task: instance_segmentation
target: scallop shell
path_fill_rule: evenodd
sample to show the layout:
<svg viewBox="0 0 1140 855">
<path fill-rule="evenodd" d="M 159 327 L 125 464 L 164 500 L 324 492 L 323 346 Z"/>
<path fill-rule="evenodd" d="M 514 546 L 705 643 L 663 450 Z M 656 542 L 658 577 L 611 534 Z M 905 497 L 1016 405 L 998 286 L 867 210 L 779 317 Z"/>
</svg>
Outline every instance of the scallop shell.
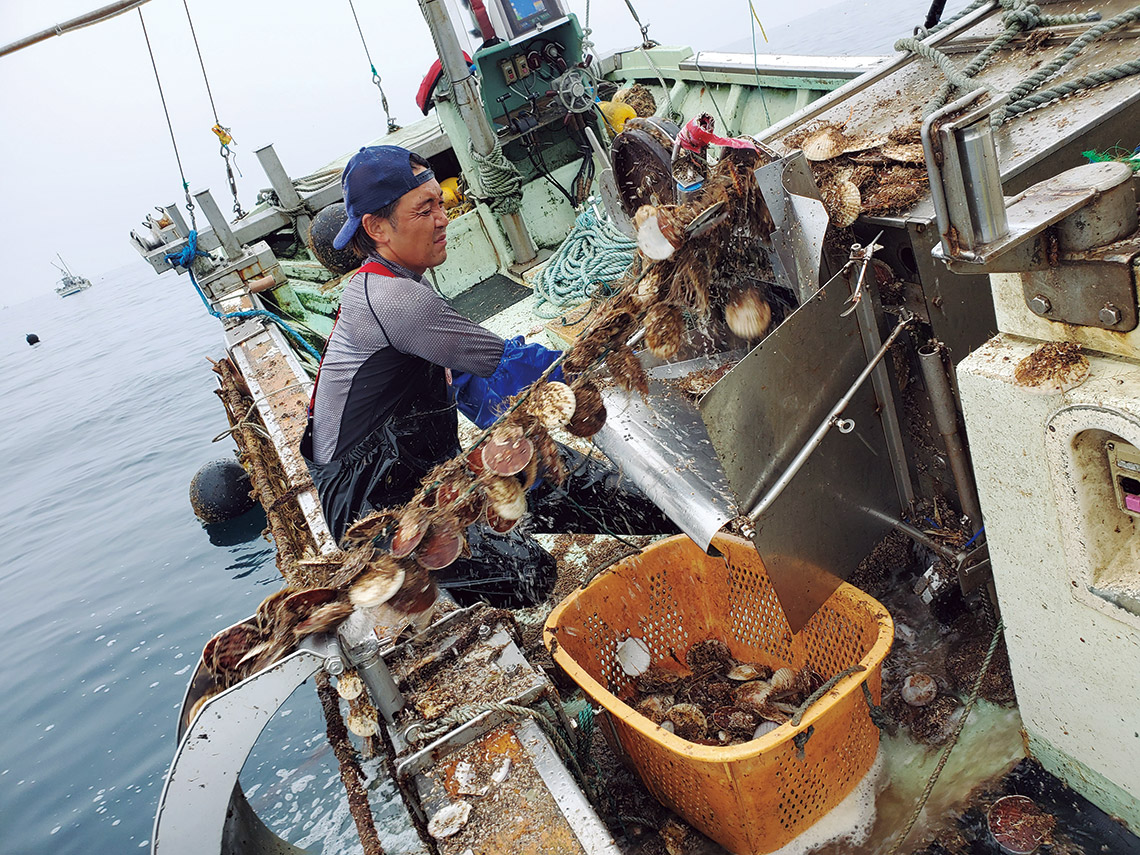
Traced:
<svg viewBox="0 0 1140 855">
<path fill-rule="evenodd" d="M 698 271 L 694 266 L 685 266 L 678 270 L 674 276 L 669 294 L 669 300 L 689 309 L 699 315 L 704 315 L 709 309 L 709 296 L 707 278 L 707 272 Z"/>
<path fill-rule="evenodd" d="M 357 673 L 353 671 L 348 671 L 338 676 L 336 687 L 338 693 L 341 698 L 348 700 L 352 700 L 360 696 L 364 690 L 363 682 Z"/>
<path fill-rule="evenodd" d="M 753 739 L 758 739 L 779 728 L 779 724 L 770 720 L 765 719 L 760 721 L 760 722 L 755 729 L 752 736 Z"/>
<path fill-rule="evenodd" d="M 708 722 L 700 708 L 693 704 L 681 703 L 673 706 L 666 715 L 667 720 L 673 723 L 675 735 L 687 740 L 702 739 L 706 737 L 708 730 Z"/>
<path fill-rule="evenodd" d="M 667 360 L 676 355 L 682 343 L 685 331 L 684 311 L 678 306 L 665 303 L 660 303 L 651 307 L 647 312 L 643 324 L 646 331 L 645 343 L 656 357 Z"/>
<path fill-rule="evenodd" d="M 837 126 L 827 124 L 811 132 L 802 140 L 801 147 L 805 156 L 810 161 L 824 161 L 832 159 L 844 153 L 845 147 L 849 143 L 848 139 Z"/>
<path fill-rule="evenodd" d="M 653 694 L 676 685 L 681 679 L 680 675 L 655 664 L 650 666 L 646 671 L 637 677 L 635 683 L 639 691 L 645 694 Z"/>
<path fill-rule="evenodd" d="M 203 661 L 207 668 L 216 675 L 233 674 L 239 663 L 253 648 L 263 643 L 265 639 L 258 627 L 249 623 L 240 623 L 217 634 L 208 641 L 203 650 Z"/>
<path fill-rule="evenodd" d="M 572 375 L 580 374 L 590 368 L 601 355 L 605 347 L 600 341 L 596 341 L 589 338 L 583 338 L 578 340 L 568 352 L 562 364 L 564 371 Z"/>
<path fill-rule="evenodd" d="M 642 639 L 630 636 L 617 645 L 616 650 L 617 660 L 625 674 L 634 677 L 639 676 L 647 671 L 652 663 L 652 657 L 649 648 Z"/>
<path fill-rule="evenodd" d="M 771 307 L 756 288 L 750 286 L 739 290 L 724 307 L 725 321 L 734 334 L 746 339 L 753 340 L 762 337 L 767 331 L 771 323 L 772 315 Z"/>
<path fill-rule="evenodd" d="M 928 674 L 917 672 L 907 676 L 902 683 L 901 694 L 904 702 L 913 707 L 923 707 L 928 705 L 937 697 L 938 689 L 936 681 Z"/>
<path fill-rule="evenodd" d="M 362 712 L 350 712 L 345 718 L 345 724 L 350 731 L 356 735 L 362 737 L 368 737 L 376 735 L 379 731 L 378 723 L 375 717 Z"/>
<path fill-rule="evenodd" d="M 439 570 L 452 564 L 460 555 L 464 542 L 459 526 L 454 519 L 443 518 L 434 522 L 428 533 L 419 544 L 415 552 L 415 559 L 424 568 L 430 570 Z"/>
<path fill-rule="evenodd" d="M 279 602 L 276 611 L 277 624 L 282 627 L 293 627 L 310 616 L 316 609 L 338 599 L 342 595 L 337 589 L 329 587 L 320 587 L 303 590 L 293 593 Z"/>
<path fill-rule="evenodd" d="M 657 261 L 668 259 L 674 253 L 675 247 L 662 232 L 658 218 L 657 209 L 649 205 L 644 205 L 636 213 L 633 219 L 637 234 L 638 249 L 649 259 Z"/>
<path fill-rule="evenodd" d="M 595 385 L 589 381 L 584 381 L 574 385 L 576 404 L 575 416 L 566 424 L 567 431 L 576 436 L 587 438 L 597 433 L 605 423 L 607 413 L 601 394 Z"/>
<path fill-rule="evenodd" d="M 831 185 L 823 194 L 826 208 L 833 224 L 840 228 L 848 227 L 855 222 L 863 209 L 861 193 L 857 185 L 847 179 Z"/>
<path fill-rule="evenodd" d="M 518 520 L 526 513 L 526 494 L 519 482 L 514 478 L 493 476 L 484 481 L 489 503 L 489 509 L 505 520 Z"/>
<path fill-rule="evenodd" d="M 552 381 L 539 385 L 532 395 L 529 405 L 530 410 L 547 429 L 563 427 L 573 417 L 576 406 L 576 399 L 573 391 L 568 384 Z"/>
<path fill-rule="evenodd" d="M 923 146 L 920 143 L 916 144 L 904 144 L 884 145 L 880 150 L 885 157 L 891 160 L 906 163 L 912 163 L 917 164 L 925 162 L 925 156 Z"/>
<path fill-rule="evenodd" d="M 661 724 L 665 719 L 667 712 L 674 704 L 674 696 L 665 694 L 652 694 L 643 698 L 636 706 L 636 711 L 657 724 Z"/>
<path fill-rule="evenodd" d="M 297 589 L 287 586 L 267 596 L 258 606 L 255 617 L 255 623 L 261 630 L 271 630 L 277 621 L 277 608 L 283 600 L 295 593 Z"/>
<path fill-rule="evenodd" d="M 465 801 L 460 801 L 449 804 L 432 816 L 427 825 L 427 831 L 434 839 L 445 839 L 458 833 L 467 824 L 472 808 L 471 804 Z"/>
<path fill-rule="evenodd" d="M 329 631 L 334 628 L 352 613 L 354 606 L 349 602 L 339 600 L 327 603 L 317 608 L 306 618 L 299 623 L 293 630 L 295 637 L 299 638 L 316 633 Z"/>
<path fill-rule="evenodd" d="M 467 466 L 472 473 L 478 474 L 485 470 L 482 457 L 483 447 L 480 445 L 470 450 L 466 455 Z"/>
<path fill-rule="evenodd" d="M 396 560 L 387 556 L 381 555 L 376 557 L 365 572 L 355 581 L 349 591 L 349 600 L 355 606 L 362 608 L 372 608 L 387 602 L 399 589 L 403 583 L 406 572 L 404 567 Z"/>
<path fill-rule="evenodd" d="M 635 391 L 644 396 L 648 394 L 649 388 L 648 376 L 638 357 L 628 345 L 622 344 L 611 351 L 606 358 L 606 363 L 615 381 L 621 386 L 629 391 Z"/>
<path fill-rule="evenodd" d="M 685 655 L 685 662 L 693 672 L 705 672 L 711 669 L 715 669 L 731 667 L 734 662 L 730 649 L 724 641 L 714 638 L 710 638 L 696 642 L 689 647 Z"/>
<path fill-rule="evenodd" d="M 534 446 L 524 434 L 522 428 L 516 425 L 504 425 L 495 429 L 483 447 L 482 459 L 485 466 L 489 471 L 501 476 L 510 476 L 524 470 L 534 455 Z"/>
<path fill-rule="evenodd" d="M 790 689 L 796 684 L 796 674 L 789 668 L 785 667 L 777 670 L 771 677 L 770 682 L 773 689 L 778 692 Z"/>
<path fill-rule="evenodd" d="M 486 516 L 487 522 L 490 528 L 497 533 L 504 534 L 512 530 L 518 523 L 519 519 L 507 519 L 498 515 L 489 503 L 486 508 Z"/>
<path fill-rule="evenodd" d="M 414 565 L 408 569 L 403 583 L 394 595 L 384 605 L 401 614 L 415 614 L 428 610 L 438 599 L 438 587 L 428 571 L 420 566 Z"/>
<path fill-rule="evenodd" d="M 405 511 L 400 520 L 399 526 L 392 540 L 390 551 L 394 558 L 406 558 L 417 547 L 429 528 L 430 518 L 426 509 L 416 506 L 409 506 Z"/>
<path fill-rule="evenodd" d="M 739 664 L 730 669 L 727 674 L 728 679 L 737 682 L 747 682 L 761 678 L 761 671 L 757 666 L 750 664 Z"/>
<path fill-rule="evenodd" d="M 764 681 L 757 680 L 744 683 L 735 691 L 733 696 L 735 705 L 745 709 L 757 712 L 765 705 L 773 691 L 772 686 Z"/>
<path fill-rule="evenodd" d="M 390 527 L 394 525 L 396 520 L 394 514 L 389 511 L 379 511 L 370 514 L 358 520 L 348 527 L 342 539 L 342 544 L 346 550 L 361 545 L 369 544 L 377 537 L 384 535 Z"/>
<path fill-rule="evenodd" d="M 532 440 L 535 444 L 536 450 L 536 457 L 542 469 L 542 475 L 545 480 L 559 485 L 565 481 L 567 474 L 565 464 L 556 442 L 546 431 L 532 435 Z"/>
</svg>

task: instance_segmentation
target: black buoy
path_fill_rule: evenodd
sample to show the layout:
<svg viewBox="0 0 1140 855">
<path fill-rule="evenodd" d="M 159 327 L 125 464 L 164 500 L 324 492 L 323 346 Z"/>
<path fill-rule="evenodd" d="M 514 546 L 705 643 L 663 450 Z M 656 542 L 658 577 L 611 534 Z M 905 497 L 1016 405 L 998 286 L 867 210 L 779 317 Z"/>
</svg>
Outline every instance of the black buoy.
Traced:
<svg viewBox="0 0 1140 855">
<path fill-rule="evenodd" d="M 38 344 L 40 340 L 39 336 L 34 333 L 30 333 L 26 335 L 26 340 L 29 345 L 33 345 Z"/>
<path fill-rule="evenodd" d="M 327 206 L 319 211 L 311 223 L 308 244 L 310 249 L 323 266 L 335 275 L 340 276 L 359 268 L 361 262 L 349 249 L 337 250 L 333 248 L 333 241 L 347 219 L 345 203 L 335 203 Z"/>
<path fill-rule="evenodd" d="M 251 481 L 245 469 L 233 459 L 220 459 L 204 464 L 193 477 L 190 487 L 190 500 L 196 516 L 205 523 L 210 524 L 229 520 L 241 515 L 255 504 L 251 494 Z"/>
</svg>

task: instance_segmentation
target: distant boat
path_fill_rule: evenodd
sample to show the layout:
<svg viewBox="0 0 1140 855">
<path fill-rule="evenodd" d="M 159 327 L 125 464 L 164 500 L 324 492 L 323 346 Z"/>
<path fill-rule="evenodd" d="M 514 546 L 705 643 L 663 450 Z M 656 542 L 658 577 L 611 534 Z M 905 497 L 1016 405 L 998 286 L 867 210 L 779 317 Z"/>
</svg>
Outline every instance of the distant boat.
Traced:
<svg viewBox="0 0 1140 855">
<path fill-rule="evenodd" d="M 62 257 L 57 255 L 60 261 L 60 265 L 55 265 L 63 274 L 56 289 L 56 293 L 63 297 L 69 296 L 91 287 L 92 283 L 89 279 L 72 273 L 63 260 Z"/>
</svg>

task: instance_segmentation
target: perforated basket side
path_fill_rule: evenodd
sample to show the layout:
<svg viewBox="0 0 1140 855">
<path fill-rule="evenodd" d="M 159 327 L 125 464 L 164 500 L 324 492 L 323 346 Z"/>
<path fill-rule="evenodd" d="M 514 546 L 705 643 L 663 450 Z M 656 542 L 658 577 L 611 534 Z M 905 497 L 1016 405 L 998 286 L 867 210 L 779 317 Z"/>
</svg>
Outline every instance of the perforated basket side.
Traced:
<svg viewBox="0 0 1140 855">
<path fill-rule="evenodd" d="M 623 746 L 651 792 L 695 826 L 734 852 L 768 853 L 804 830 L 845 797 L 872 765 L 878 745 L 878 731 L 869 720 L 860 685 L 865 679 L 877 700 L 880 689 L 880 667 L 893 635 L 893 624 L 880 603 L 844 584 L 797 636 L 792 634 L 752 543 L 727 536 L 715 540 L 726 559 L 711 559 L 683 536 L 659 542 L 636 557 L 619 563 L 559 606 L 547 621 L 547 640 L 556 639 L 555 659 L 579 685 L 610 713 Z M 734 747 L 701 746 L 682 740 L 637 713 L 623 701 L 633 694 L 633 682 L 616 660 L 617 644 L 633 635 L 649 646 L 654 662 L 681 671 L 689 645 L 712 636 L 728 643 L 736 659 L 797 668 L 810 666 L 826 679 L 858 663 L 867 670 L 842 679 L 827 696 L 811 707 L 798 727 L 787 724 L 759 739 Z"/>
</svg>

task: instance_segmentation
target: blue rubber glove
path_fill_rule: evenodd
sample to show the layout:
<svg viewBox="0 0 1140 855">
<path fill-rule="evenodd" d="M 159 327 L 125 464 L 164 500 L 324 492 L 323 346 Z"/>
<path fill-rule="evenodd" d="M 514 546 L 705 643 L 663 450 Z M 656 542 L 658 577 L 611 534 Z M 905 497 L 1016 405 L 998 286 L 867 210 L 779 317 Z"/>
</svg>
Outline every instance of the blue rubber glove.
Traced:
<svg viewBox="0 0 1140 855">
<path fill-rule="evenodd" d="M 555 361 L 561 356 L 561 352 L 549 349 L 537 343 L 526 344 L 522 336 L 506 340 L 500 363 L 490 377 L 484 378 L 468 373 L 453 374 L 452 385 L 458 409 L 481 429 L 491 425 L 506 408 L 505 401 L 531 384 Z M 551 380 L 564 381 L 560 366 L 549 376 Z"/>
</svg>

